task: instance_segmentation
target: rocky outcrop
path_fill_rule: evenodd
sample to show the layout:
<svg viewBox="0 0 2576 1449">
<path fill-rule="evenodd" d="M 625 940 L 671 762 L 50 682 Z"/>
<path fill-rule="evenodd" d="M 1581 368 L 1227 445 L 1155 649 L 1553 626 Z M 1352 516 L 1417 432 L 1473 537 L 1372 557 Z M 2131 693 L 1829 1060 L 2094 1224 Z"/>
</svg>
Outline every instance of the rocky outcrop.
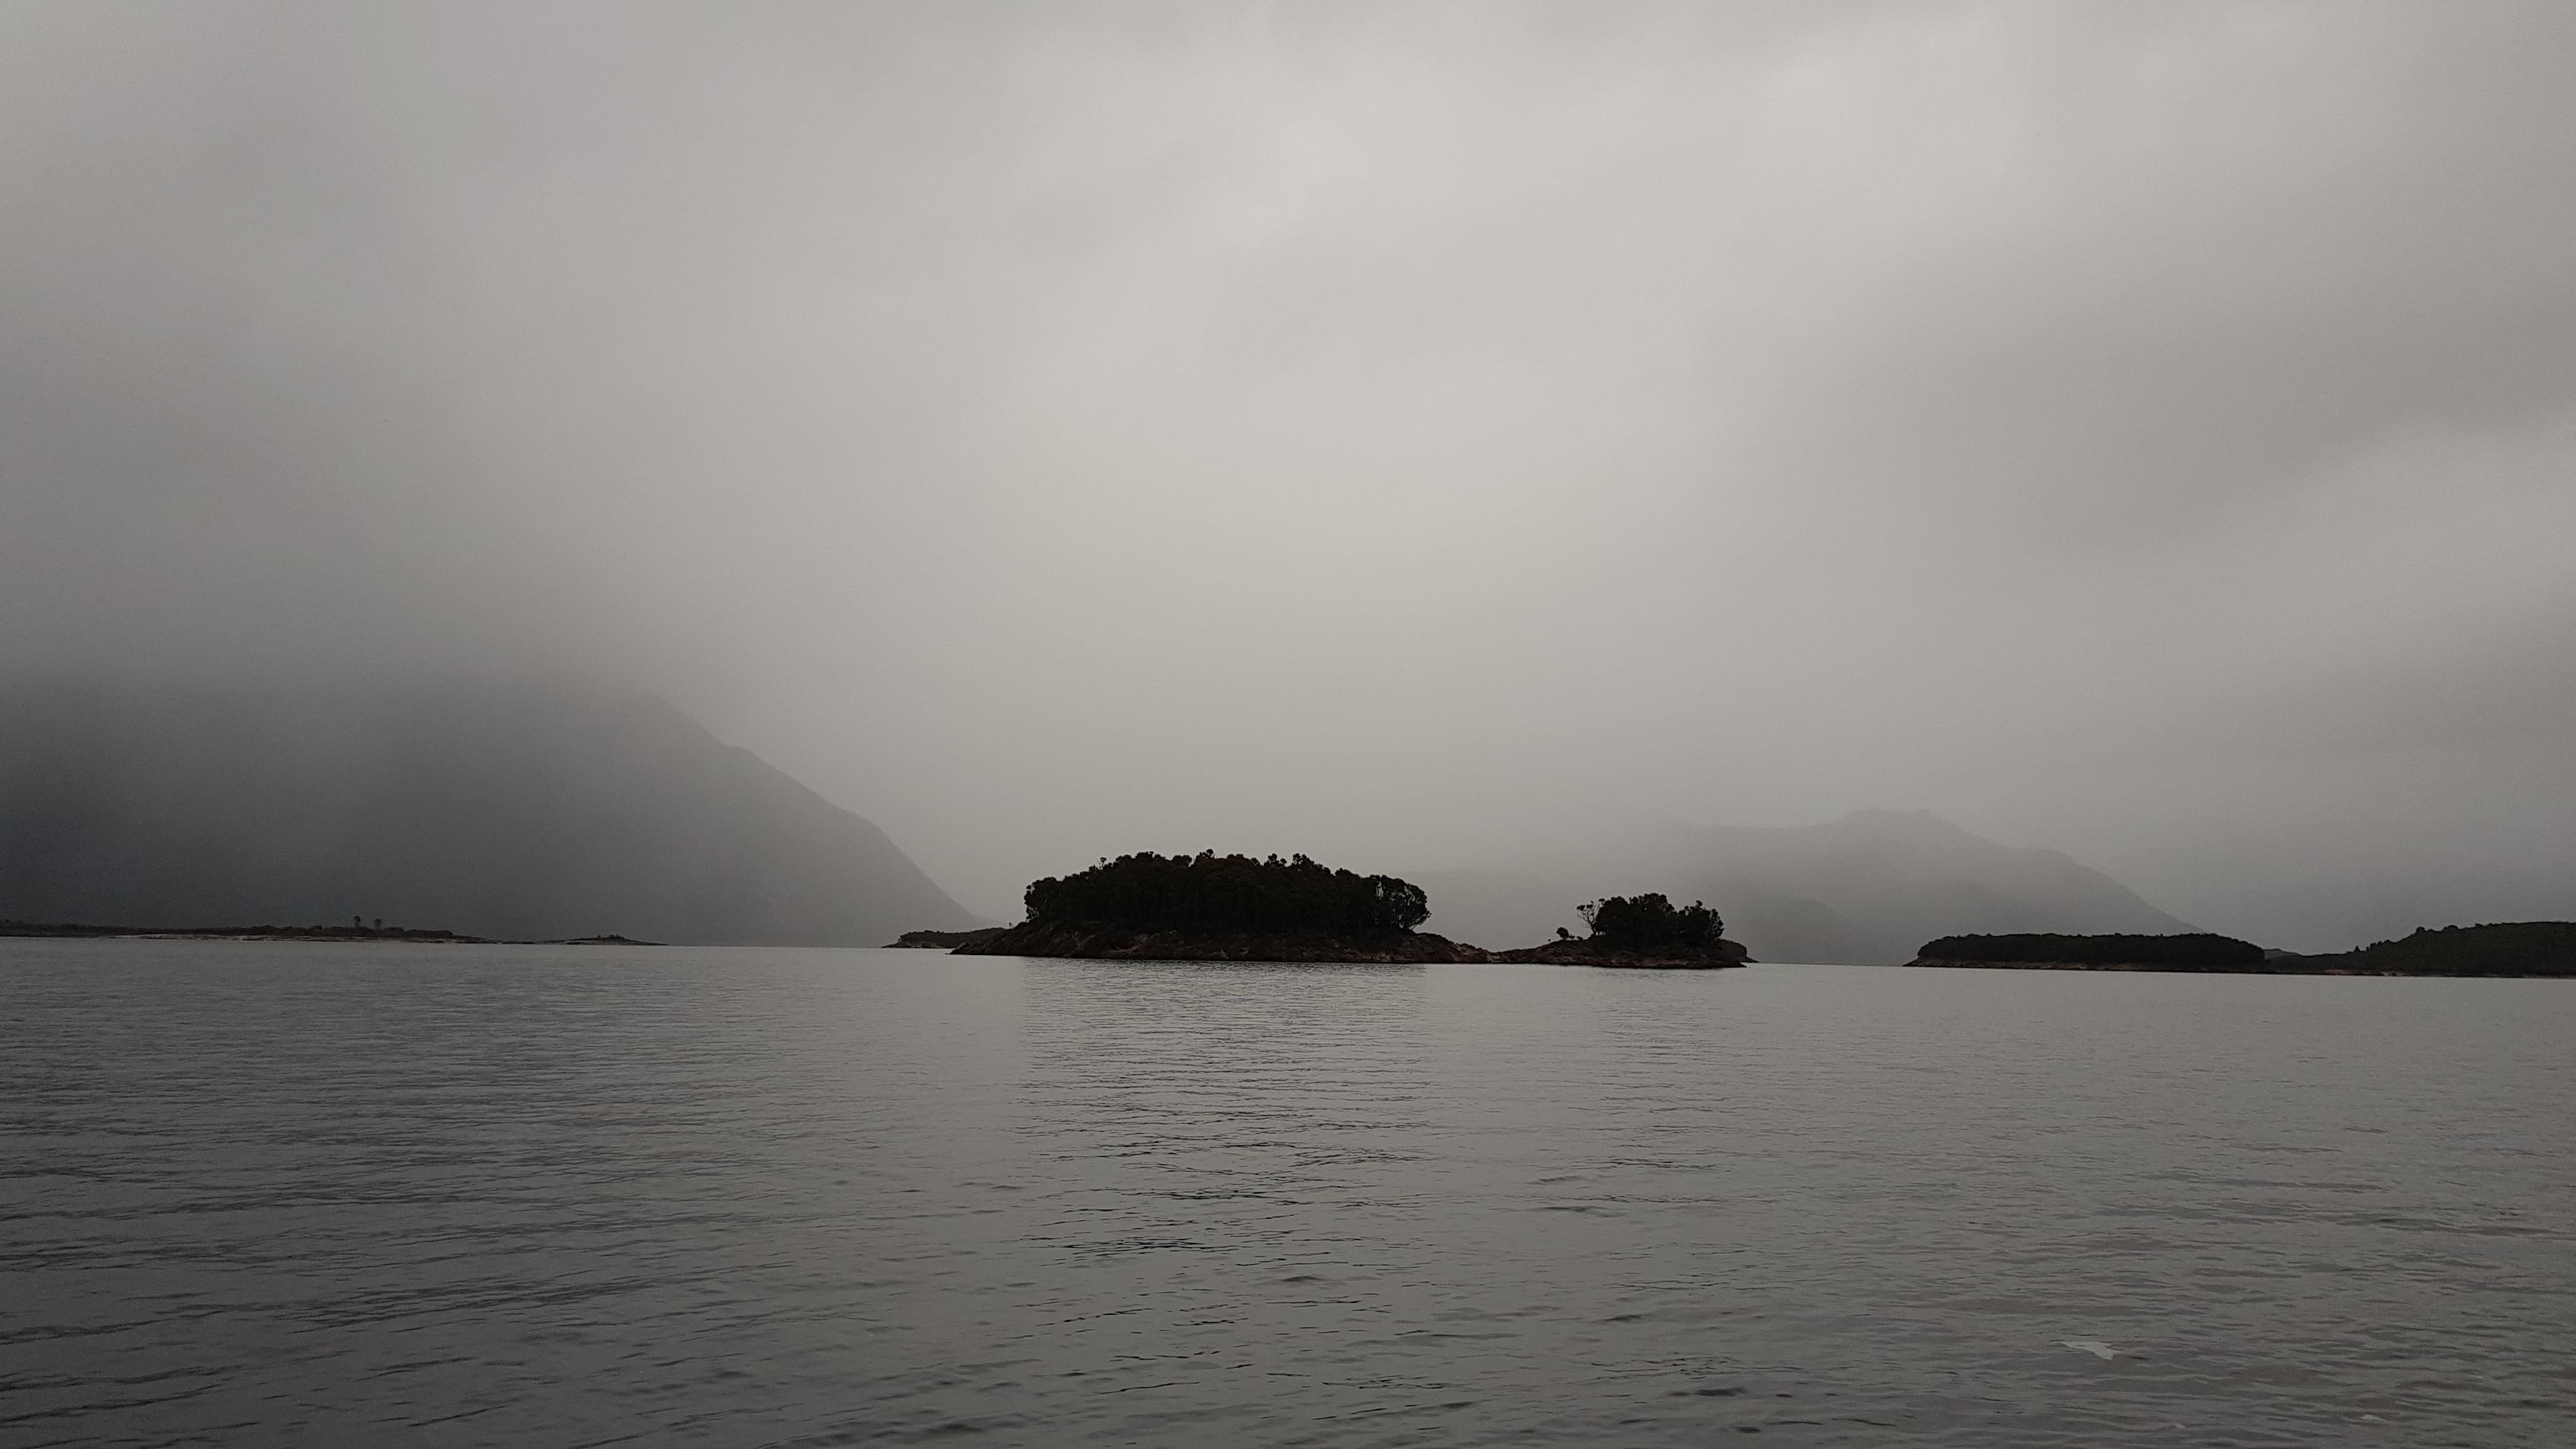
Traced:
<svg viewBox="0 0 2576 1449">
<path fill-rule="evenodd" d="M 1493 961 L 1615 968 L 1654 969 L 1717 969 L 1746 965 L 1750 959 L 1743 944 L 1721 939 L 1713 949 L 1703 951 L 1678 948 L 1635 950 L 1612 947 L 1590 939 L 1561 939 L 1535 947 L 1490 953 Z"/>
<path fill-rule="evenodd" d="M 1091 923 L 1023 923 L 955 948 L 955 954 L 1111 960 L 1232 961 L 1262 962 L 1432 964 L 1487 961 L 1491 953 L 1431 933 L 1397 932 L 1357 936 L 1200 932 Z"/>
<path fill-rule="evenodd" d="M 988 927 L 974 930 L 947 931 L 927 929 L 907 931 L 884 949 L 927 949 L 952 951 L 999 936 L 1006 928 Z"/>
</svg>

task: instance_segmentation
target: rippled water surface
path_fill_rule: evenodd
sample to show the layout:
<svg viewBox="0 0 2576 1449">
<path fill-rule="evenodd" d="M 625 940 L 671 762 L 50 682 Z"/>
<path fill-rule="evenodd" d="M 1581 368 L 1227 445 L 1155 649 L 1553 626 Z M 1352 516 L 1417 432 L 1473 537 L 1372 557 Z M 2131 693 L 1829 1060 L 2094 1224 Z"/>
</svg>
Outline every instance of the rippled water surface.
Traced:
<svg viewBox="0 0 2576 1449">
<path fill-rule="evenodd" d="M 1709 975 L 1521 967 L 1283 967 L 1032 962 L 902 953 L 15 941 L 0 962 L 0 1443 L 772 1444 L 1365 1445 L 1780 1443 L 2014 1445 L 2576 1445 L 2576 983 L 1757 968 Z"/>
</svg>

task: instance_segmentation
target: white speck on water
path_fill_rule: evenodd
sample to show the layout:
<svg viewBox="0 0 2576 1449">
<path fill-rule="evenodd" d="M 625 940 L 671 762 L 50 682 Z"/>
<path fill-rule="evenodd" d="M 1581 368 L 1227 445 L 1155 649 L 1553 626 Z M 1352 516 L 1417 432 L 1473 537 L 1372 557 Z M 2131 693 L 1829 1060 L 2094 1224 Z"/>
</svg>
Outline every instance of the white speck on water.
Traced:
<svg viewBox="0 0 2576 1449">
<path fill-rule="evenodd" d="M 2106 1343 L 2096 1340 L 2060 1340 L 2058 1345 L 2090 1353 L 2104 1360 L 2109 1360 L 2115 1357 L 2117 1350 Z"/>
</svg>

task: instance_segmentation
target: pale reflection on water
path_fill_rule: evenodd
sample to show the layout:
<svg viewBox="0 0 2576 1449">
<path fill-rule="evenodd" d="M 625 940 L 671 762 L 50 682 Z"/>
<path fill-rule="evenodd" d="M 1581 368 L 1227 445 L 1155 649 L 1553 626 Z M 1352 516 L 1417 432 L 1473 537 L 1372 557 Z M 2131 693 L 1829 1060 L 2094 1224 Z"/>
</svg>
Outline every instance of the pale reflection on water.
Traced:
<svg viewBox="0 0 2576 1449">
<path fill-rule="evenodd" d="M 0 1443 L 828 1443 L 937 1439 L 1015 1444 L 1699 1444 L 1753 1430 L 1787 1443 L 2006 1445 L 2576 1443 L 2576 1095 L 2569 984 L 1763 968 L 1728 973 L 1023 962 L 896 952 L 657 951 L 22 941 L 0 946 Z"/>
</svg>

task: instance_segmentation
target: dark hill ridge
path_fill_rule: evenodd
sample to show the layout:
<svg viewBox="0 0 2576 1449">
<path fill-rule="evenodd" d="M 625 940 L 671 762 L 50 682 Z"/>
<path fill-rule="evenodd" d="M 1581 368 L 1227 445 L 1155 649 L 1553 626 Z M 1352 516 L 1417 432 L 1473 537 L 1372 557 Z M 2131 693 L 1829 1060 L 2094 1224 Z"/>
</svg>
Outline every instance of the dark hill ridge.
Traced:
<svg viewBox="0 0 2576 1449">
<path fill-rule="evenodd" d="M 2282 955 L 2274 959 L 2284 969 L 2362 974 L 2392 974 L 2462 977 L 2576 977 L 2576 922 L 2540 921 L 2419 929 L 2404 938 L 2382 941 L 2349 952 L 2314 956 Z"/>
<path fill-rule="evenodd" d="M 436 923 L 464 934 L 521 941 L 619 935 L 679 944 L 874 945 L 909 927 L 960 929 L 978 924 L 874 827 L 651 697 L 551 683 L 334 691 L 262 691 L 239 687 L 146 688 L 57 683 L 0 688 L 0 918 L 190 927 L 219 921 L 341 921 L 354 915 Z"/>
<path fill-rule="evenodd" d="M 1949 937 L 1926 943 L 1911 965 L 2040 969 L 2459 977 L 2576 977 L 2576 922 L 2524 922 L 2420 929 L 2403 939 L 2381 941 L 2350 952 L 2310 955 L 2265 950 L 2246 942 L 2204 933 L 2168 936 L 2035 934 Z"/>
<path fill-rule="evenodd" d="M 2213 933 L 2072 935 L 2056 933 L 2022 933 L 1997 935 L 1958 935 L 1932 940 L 1921 947 L 1914 965 L 2037 966 L 2042 967 L 2152 967 L 2169 970 L 2237 971 L 2260 970 L 2266 958 L 2262 947 Z"/>
</svg>

